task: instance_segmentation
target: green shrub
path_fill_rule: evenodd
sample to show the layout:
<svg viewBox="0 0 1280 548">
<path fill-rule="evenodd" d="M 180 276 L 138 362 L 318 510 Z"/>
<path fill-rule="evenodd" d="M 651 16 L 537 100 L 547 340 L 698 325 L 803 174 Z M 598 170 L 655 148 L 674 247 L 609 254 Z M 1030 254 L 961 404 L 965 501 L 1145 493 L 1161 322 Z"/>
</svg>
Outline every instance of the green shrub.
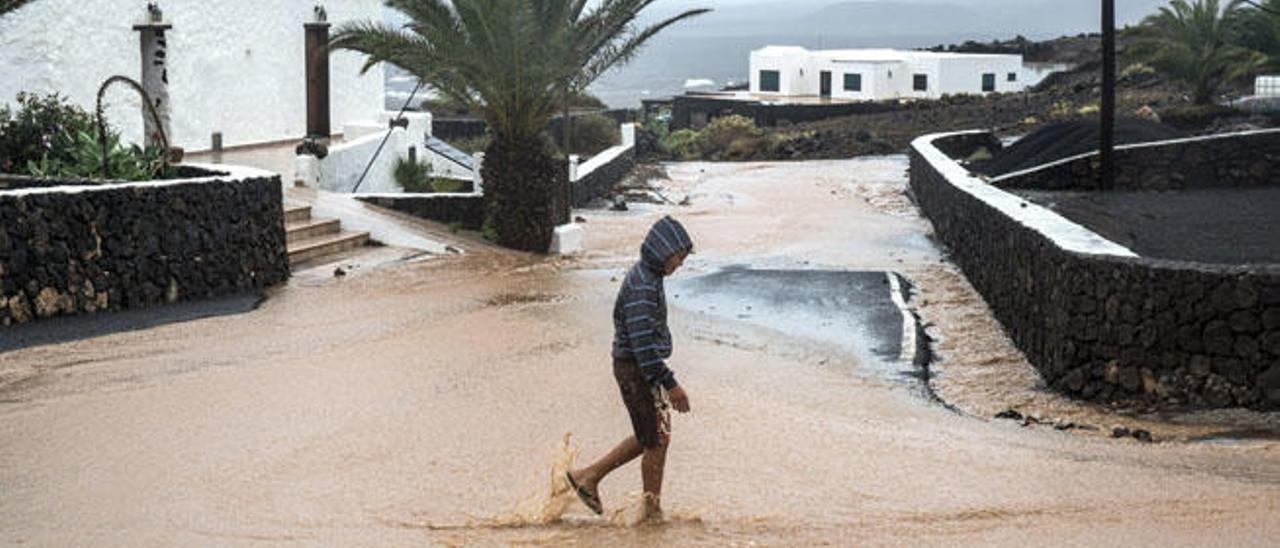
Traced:
<svg viewBox="0 0 1280 548">
<path fill-rule="evenodd" d="M 20 92 L 17 97 L 17 111 L 11 110 L 9 106 L 0 106 L 0 172 L 27 174 L 27 165 L 32 162 L 69 163 L 72 159 L 72 151 L 81 132 L 96 132 L 93 116 L 57 94 L 42 96 Z"/>
<path fill-rule="evenodd" d="M 677 160 L 694 160 L 700 157 L 698 145 L 699 132 L 689 129 L 682 129 L 670 133 L 663 139 L 659 141 L 659 151 L 665 157 Z"/>
<path fill-rule="evenodd" d="M 479 152 L 484 152 L 488 147 L 492 138 L 487 133 L 474 137 L 462 138 L 446 141 L 452 146 L 468 154 L 473 155 Z"/>
<path fill-rule="evenodd" d="M 575 154 L 585 157 L 594 156 L 602 151 L 618 144 L 620 138 L 618 125 L 612 118 L 599 114 L 589 114 L 573 117 L 570 126 L 570 141 L 567 149 L 569 154 Z M 559 150 L 566 150 L 563 140 L 563 131 L 554 134 Z"/>
<path fill-rule="evenodd" d="M 18 109 L 14 111 L 7 106 L 0 107 L 0 172 L 41 177 L 84 178 L 103 178 L 103 148 L 97 137 L 97 127 L 93 116 L 56 93 L 44 96 L 22 93 L 17 96 Z M 115 130 L 108 126 L 106 134 L 106 179 L 138 181 L 169 177 L 176 171 L 166 165 L 164 151 L 159 148 L 144 149 L 136 145 L 124 146 Z"/>
<path fill-rule="evenodd" d="M 62 145 L 58 155 L 49 154 L 36 161 L 28 161 L 23 173 L 38 177 L 77 178 L 102 178 L 103 160 L 103 149 L 95 134 L 80 131 L 73 142 L 67 145 Z M 125 147 L 120 144 L 118 135 L 108 132 L 106 164 L 109 180 L 142 181 L 173 176 L 175 170 L 171 168 L 166 169 L 163 151 L 159 147 L 144 149 L 136 145 Z"/>
<path fill-rule="evenodd" d="M 430 176 L 432 166 L 428 162 L 414 162 L 404 158 L 400 158 L 396 162 L 394 170 L 394 177 L 397 183 L 405 192 L 418 193 L 429 193 L 434 191 L 431 185 L 432 180 Z"/>
<path fill-rule="evenodd" d="M 461 180 L 440 177 L 432 179 L 431 186 L 434 192 L 443 193 L 452 193 L 461 192 L 464 186 L 465 182 Z"/>
<path fill-rule="evenodd" d="M 761 139 L 765 133 L 762 129 L 758 128 L 752 120 L 746 117 L 738 115 L 733 115 L 713 119 L 700 133 L 697 140 L 697 146 L 706 159 L 718 159 L 725 156 L 735 141 L 742 140 L 756 141 Z"/>
</svg>

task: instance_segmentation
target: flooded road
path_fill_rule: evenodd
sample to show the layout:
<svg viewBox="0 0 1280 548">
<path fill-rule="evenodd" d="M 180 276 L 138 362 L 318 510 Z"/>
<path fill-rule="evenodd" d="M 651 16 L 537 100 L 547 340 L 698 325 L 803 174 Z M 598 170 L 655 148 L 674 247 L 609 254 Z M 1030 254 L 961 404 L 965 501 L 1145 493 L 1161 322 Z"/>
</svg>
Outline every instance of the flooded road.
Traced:
<svg viewBox="0 0 1280 548">
<path fill-rule="evenodd" d="M 584 212 L 588 253 L 574 260 L 536 259 L 482 250 L 460 257 L 400 262 L 338 278 L 301 274 L 253 311 L 0 353 L 0 546 L 125 546 L 722 545 L 1272 545 L 1280 530 L 1280 447 L 1276 443 L 1202 444 L 1178 441 L 1210 427 L 1152 425 L 1160 443 L 1146 444 L 985 419 L 1010 405 L 1097 423 L 1116 418 L 1028 389 L 1036 380 L 975 295 L 928 239 L 929 227 L 901 196 L 906 161 L 890 158 L 793 164 L 676 165 L 667 194 L 690 207 L 635 206 L 631 212 Z M 610 314 L 617 286 L 650 222 L 668 211 L 687 225 L 699 248 L 668 288 L 676 353 L 670 363 L 689 393 L 694 412 L 676 417 L 664 492 L 666 524 L 633 527 L 624 516 L 595 518 L 550 479 L 578 454 L 597 456 L 630 431 L 609 367 Z M 931 402 L 899 376 L 880 374 L 894 351 L 867 342 L 894 338 L 869 331 L 844 338 L 823 320 L 858 326 L 884 325 L 873 306 L 841 316 L 837 299 L 814 310 L 767 297 L 780 291 L 726 289 L 734 267 L 758 271 L 900 271 L 917 286 L 916 301 L 942 356 L 934 386 L 960 413 Z M 636 462 L 601 483 L 604 506 L 625 512 L 641 488 Z M 854 293 L 875 290 L 866 274 L 835 276 Z M 769 289 L 768 276 L 747 281 Z"/>
</svg>

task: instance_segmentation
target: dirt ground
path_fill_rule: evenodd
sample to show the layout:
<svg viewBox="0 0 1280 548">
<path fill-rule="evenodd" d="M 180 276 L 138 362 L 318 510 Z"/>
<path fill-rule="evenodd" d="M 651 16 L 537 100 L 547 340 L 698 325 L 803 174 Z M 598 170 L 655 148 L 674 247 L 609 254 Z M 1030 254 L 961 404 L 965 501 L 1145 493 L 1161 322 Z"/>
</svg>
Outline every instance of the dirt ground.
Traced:
<svg viewBox="0 0 1280 548">
<path fill-rule="evenodd" d="M 668 194 L 690 207 L 638 205 L 627 213 L 585 211 L 588 253 L 574 259 L 541 259 L 481 249 L 464 256 L 398 261 L 332 279 L 323 266 L 297 275 L 255 311 L 0 353 L 0 544 L 40 546 L 804 545 L 1273 545 L 1280 531 L 1280 444 L 1269 440 L 1195 444 L 1187 440 L 1220 427 L 1123 420 L 1152 427 L 1158 443 L 1148 444 L 987 419 L 1009 405 L 1093 424 L 1122 419 L 1036 391 L 1034 374 L 997 328 L 979 298 L 928 238 L 930 228 L 904 198 L 906 159 L 889 157 L 793 164 L 674 164 Z M 918 285 L 917 303 L 941 354 L 935 389 L 956 411 L 931 401 L 909 383 L 860 373 L 868 365 L 806 334 L 805 326 L 779 330 L 689 310 L 672 299 L 673 367 L 689 393 L 694 412 L 676 418 L 664 499 L 668 520 L 661 525 L 630 525 L 639 484 L 638 463 L 629 464 L 601 485 L 612 519 L 593 517 L 552 479 L 576 456 L 595 459 L 629 431 L 610 371 L 611 309 L 618 283 L 650 222 L 666 212 L 686 222 L 699 249 L 676 278 L 701 276 L 731 265 L 778 269 L 898 270 Z"/>
</svg>

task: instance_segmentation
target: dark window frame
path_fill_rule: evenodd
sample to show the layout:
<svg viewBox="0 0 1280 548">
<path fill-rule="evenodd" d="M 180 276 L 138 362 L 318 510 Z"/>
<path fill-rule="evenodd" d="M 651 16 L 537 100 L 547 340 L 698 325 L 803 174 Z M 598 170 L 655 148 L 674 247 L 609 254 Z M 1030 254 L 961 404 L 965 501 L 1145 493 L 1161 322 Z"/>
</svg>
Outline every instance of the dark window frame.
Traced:
<svg viewBox="0 0 1280 548">
<path fill-rule="evenodd" d="M 913 90 L 919 92 L 928 92 L 928 74 L 918 74 L 913 74 Z"/>
<path fill-rule="evenodd" d="M 996 91 L 997 73 L 982 73 L 982 92 L 992 92 Z"/>
<path fill-rule="evenodd" d="M 864 87 L 862 85 L 863 81 L 861 73 L 843 73 L 843 91 L 862 92 Z M 851 87 L 851 82 L 850 77 L 854 77 L 853 84 Z"/>
<path fill-rule="evenodd" d="M 777 70 L 760 70 L 759 72 L 760 92 L 780 92 L 781 82 L 781 71 Z M 766 75 L 771 76 L 771 80 L 767 79 Z M 772 86 L 767 85 L 766 82 L 771 82 Z"/>
<path fill-rule="evenodd" d="M 1007 73 L 1007 81 L 1010 82 L 1017 82 L 1018 80 L 1018 76 L 1016 72 L 1011 72 Z"/>
</svg>

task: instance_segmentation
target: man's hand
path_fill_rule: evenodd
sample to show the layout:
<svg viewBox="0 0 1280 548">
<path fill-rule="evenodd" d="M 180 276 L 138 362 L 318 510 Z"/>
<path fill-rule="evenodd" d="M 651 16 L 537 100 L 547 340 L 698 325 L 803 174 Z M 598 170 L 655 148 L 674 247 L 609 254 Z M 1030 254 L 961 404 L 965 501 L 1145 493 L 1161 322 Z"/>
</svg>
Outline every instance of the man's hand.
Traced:
<svg viewBox="0 0 1280 548">
<path fill-rule="evenodd" d="M 674 408 L 681 413 L 688 413 L 690 409 L 689 399 L 682 386 L 678 385 L 669 391 L 669 398 Z"/>
</svg>

